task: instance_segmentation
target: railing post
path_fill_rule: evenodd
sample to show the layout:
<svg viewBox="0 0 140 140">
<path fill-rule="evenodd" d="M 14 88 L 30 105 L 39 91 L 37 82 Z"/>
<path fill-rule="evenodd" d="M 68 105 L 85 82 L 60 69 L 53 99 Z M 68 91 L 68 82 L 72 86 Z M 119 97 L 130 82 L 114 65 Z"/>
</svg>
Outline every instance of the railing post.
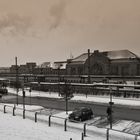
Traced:
<svg viewBox="0 0 140 140">
<path fill-rule="evenodd" d="M 64 124 L 64 131 L 67 131 L 67 119 L 65 119 Z"/>
<path fill-rule="evenodd" d="M 13 107 L 13 116 L 15 116 L 15 107 Z"/>
<path fill-rule="evenodd" d="M 25 119 L 25 108 L 23 111 L 23 119 Z"/>
<path fill-rule="evenodd" d="M 81 138 L 81 140 L 84 140 L 84 133 L 82 133 Z"/>
<path fill-rule="evenodd" d="M 51 125 L 51 115 L 49 115 L 49 128 Z"/>
<path fill-rule="evenodd" d="M 135 136 L 135 140 L 138 140 L 138 136 L 136 134 Z"/>
<path fill-rule="evenodd" d="M 35 112 L 35 122 L 37 122 L 37 112 Z"/>
<path fill-rule="evenodd" d="M 6 113 L 6 105 L 4 105 L 4 113 Z"/>
<path fill-rule="evenodd" d="M 107 129 L 106 136 L 107 139 L 105 140 L 109 140 L 109 129 Z"/>
<path fill-rule="evenodd" d="M 84 125 L 84 131 L 83 132 L 85 137 L 86 135 L 86 122 Z"/>
</svg>

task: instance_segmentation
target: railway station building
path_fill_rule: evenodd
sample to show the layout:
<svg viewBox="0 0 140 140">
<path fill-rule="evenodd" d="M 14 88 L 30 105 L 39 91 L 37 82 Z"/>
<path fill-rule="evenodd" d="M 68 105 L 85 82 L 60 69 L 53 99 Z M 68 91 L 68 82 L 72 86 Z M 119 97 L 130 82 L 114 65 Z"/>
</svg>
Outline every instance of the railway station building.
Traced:
<svg viewBox="0 0 140 140">
<path fill-rule="evenodd" d="M 110 75 L 129 76 L 135 76 L 140 75 L 140 58 L 135 54 L 128 50 L 120 50 L 110 51 L 100 52 L 97 50 L 96 50 L 92 53 L 84 53 L 77 57 L 71 60 L 68 60 L 67 67 L 66 65 L 67 74 L 70 75 L 87 75 L 89 72 L 90 74 L 91 75 Z"/>
</svg>

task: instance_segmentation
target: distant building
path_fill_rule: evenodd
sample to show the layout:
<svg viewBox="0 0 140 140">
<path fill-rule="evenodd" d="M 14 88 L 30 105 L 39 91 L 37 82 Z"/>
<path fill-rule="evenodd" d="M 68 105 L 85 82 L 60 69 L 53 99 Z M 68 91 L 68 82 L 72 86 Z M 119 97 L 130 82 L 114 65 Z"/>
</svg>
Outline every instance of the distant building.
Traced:
<svg viewBox="0 0 140 140">
<path fill-rule="evenodd" d="M 27 63 L 23 65 L 18 66 L 20 65 L 17 66 L 18 70 L 18 73 L 21 74 L 32 74 L 34 70 L 35 66 L 36 68 L 36 63 L 32 62 L 31 63 Z M 10 68 L 10 73 L 16 73 L 16 65 L 12 65 Z"/>
<path fill-rule="evenodd" d="M 72 75 L 82 75 L 82 74 L 86 75 L 88 74 L 88 70 L 89 64 L 88 59 L 91 59 L 90 60 L 90 74 L 93 75 L 115 75 L 128 76 L 128 75 L 132 76 L 136 75 L 140 75 L 140 58 L 135 54 L 128 50 L 122 50 L 112 51 L 100 52 L 97 50 L 96 50 L 92 53 L 90 53 L 90 57 L 88 58 L 88 53 L 81 54 L 81 55 L 71 60 L 67 65 L 67 74 Z"/>
<path fill-rule="evenodd" d="M 18 66 L 18 72 L 22 74 L 38 74 L 51 76 L 66 75 L 89 75 L 87 74 L 94 75 L 106 75 L 125 76 L 135 76 L 140 75 L 140 58 L 135 54 L 128 50 L 122 50 L 110 51 L 100 52 L 97 50 L 96 49 L 93 53 L 89 52 L 90 53 L 84 53 L 79 56 L 75 58 L 68 59 L 67 61 L 57 61 L 53 63 L 49 62 L 45 62 L 39 65 L 36 65 L 36 63 L 27 63 L 24 65 L 22 65 Z M 12 65 L 10 68 L 10 72 L 12 73 L 16 73 L 16 65 Z M 7 71 L 6 70 L 7 69 L 4 70 L 4 69 L 0 71 Z M 7 70 L 8 73 L 8 68 Z"/>
<path fill-rule="evenodd" d="M 8 67 L 0 67 L 0 73 L 9 73 L 10 72 L 10 68 Z"/>
<path fill-rule="evenodd" d="M 46 75 L 47 74 L 51 74 L 52 68 L 51 67 L 51 63 L 49 62 L 43 62 L 42 64 L 38 65 L 34 68 L 34 74 L 42 74 Z"/>
<path fill-rule="evenodd" d="M 66 75 L 66 69 L 67 61 L 56 61 L 58 62 L 54 62 L 52 66 L 52 74 L 62 75 Z"/>
<path fill-rule="evenodd" d="M 16 72 L 16 65 L 11 65 L 10 69 L 10 73 L 15 74 Z M 17 66 L 18 68 L 20 67 L 18 66 Z"/>
<path fill-rule="evenodd" d="M 57 74 L 65 75 L 66 73 L 66 66 L 67 62 L 65 61 L 60 61 L 52 63 L 50 62 L 45 62 L 39 65 L 34 68 L 34 74 L 38 74 L 49 75 L 59 75 Z"/>
<path fill-rule="evenodd" d="M 26 66 L 28 70 L 28 73 L 31 74 L 33 73 L 35 66 L 36 68 L 36 63 L 34 62 L 29 62 L 25 64 L 27 65 Z"/>
</svg>

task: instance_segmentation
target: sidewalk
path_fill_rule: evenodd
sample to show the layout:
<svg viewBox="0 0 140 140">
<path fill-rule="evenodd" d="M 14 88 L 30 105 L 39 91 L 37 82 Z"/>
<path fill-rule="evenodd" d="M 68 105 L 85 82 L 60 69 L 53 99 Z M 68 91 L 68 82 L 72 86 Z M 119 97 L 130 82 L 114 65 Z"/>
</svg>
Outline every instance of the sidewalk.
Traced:
<svg viewBox="0 0 140 140">
<path fill-rule="evenodd" d="M 59 128 L 59 130 L 64 131 L 64 126 L 65 118 L 66 120 L 68 116 L 65 112 L 55 113 L 57 114 L 52 114 L 51 121 L 51 125 L 52 126 L 48 127 L 49 122 L 49 109 L 48 111 L 48 115 L 41 114 L 40 109 L 43 109 L 39 106 L 32 106 L 26 105 L 26 108 L 27 110 L 25 114 L 25 120 L 30 120 L 34 121 L 35 115 L 35 111 L 40 112 L 37 117 L 37 122 L 38 126 L 42 124 L 43 124 L 50 129 L 51 128 Z M 90 140 L 94 138 L 97 139 L 103 140 L 106 138 L 106 134 L 107 130 L 106 128 L 99 128 L 95 126 L 87 124 L 86 127 L 86 135 L 88 136 L 84 138 L 87 139 L 89 138 Z M 134 135 L 129 134 L 118 131 L 110 130 L 109 133 L 110 136 L 109 137 L 113 139 L 111 140 L 126 140 L 124 139 L 130 140 L 134 140 Z M 67 121 L 67 132 L 77 133 L 81 134 L 83 131 L 83 129 L 84 123 L 88 123 L 87 122 L 83 122 L 77 123 Z M 18 105 L 17 109 L 15 111 L 15 118 L 17 118 L 17 116 L 21 116 L 22 117 L 23 110 L 21 105 Z M 4 105 L 7 105 L 6 111 L 7 113 L 5 114 L 9 114 L 9 112 L 12 116 L 12 113 L 14 105 L 10 105 L 6 104 Z M 0 111 L 4 112 L 3 111 L 3 106 L 4 104 L 1 104 L 0 107 Z M 119 129 L 123 129 L 124 125 L 122 122 Z"/>
<path fill-rule="evenodd" d="M 110 97 L 108 96 L 102 96 L 88 95 L 86 98 L 86 95 L 82 94 L 74 94 L 74 97 L 70 100 L 81 101 L 89 102 L 104 103 L 109 103 L 110 99 Z M 112 97 L 112 101 L 117 105 L 122 105 L 135 106 L 140 107 L 140 99 L 138 98 L 130 98 L 116 97 Z M 57 95 L 59 94 L 56 92 L 48 92 L 38 91 L 32 90 L 31 94 L 26 88 L 25 92 L 26 96 L 31 97 L 41 97 L 56 98 L 63 98 Z M 17 94 L 15 89 L 11 88 L 8 88 L 8 92 L 13 94 Z M 22 96 L 22 91 L 21 89 L 18 93 L 19 96 Z M 5 98 L 4 96 L 3 98 Z"/>
</svg>

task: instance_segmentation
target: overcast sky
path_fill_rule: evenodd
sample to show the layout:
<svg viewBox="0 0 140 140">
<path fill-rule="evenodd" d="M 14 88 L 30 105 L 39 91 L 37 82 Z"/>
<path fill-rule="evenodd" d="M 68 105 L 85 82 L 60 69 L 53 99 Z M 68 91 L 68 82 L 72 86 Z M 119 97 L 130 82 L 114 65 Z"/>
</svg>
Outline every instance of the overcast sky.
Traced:
<svg viewBox="0 0 140 140">
<path fill-rule="evenodd" d="M 47 61 L 56 61 L 69 59 L 72 54 L 75 57 L 87 51 L 88 47 L 92 51 L 96 50 L 105 51 L 114 50 L 127 49 L 135 53 L 140 56 L 140 0 L 0 0 L 0 62 L 0 66 L 9 66 L 15 63 L 14 57 L 17 56 L 19 64 L 23 64 L 27 62 L 37 62 L 37 64 Z"/>
</svg>

